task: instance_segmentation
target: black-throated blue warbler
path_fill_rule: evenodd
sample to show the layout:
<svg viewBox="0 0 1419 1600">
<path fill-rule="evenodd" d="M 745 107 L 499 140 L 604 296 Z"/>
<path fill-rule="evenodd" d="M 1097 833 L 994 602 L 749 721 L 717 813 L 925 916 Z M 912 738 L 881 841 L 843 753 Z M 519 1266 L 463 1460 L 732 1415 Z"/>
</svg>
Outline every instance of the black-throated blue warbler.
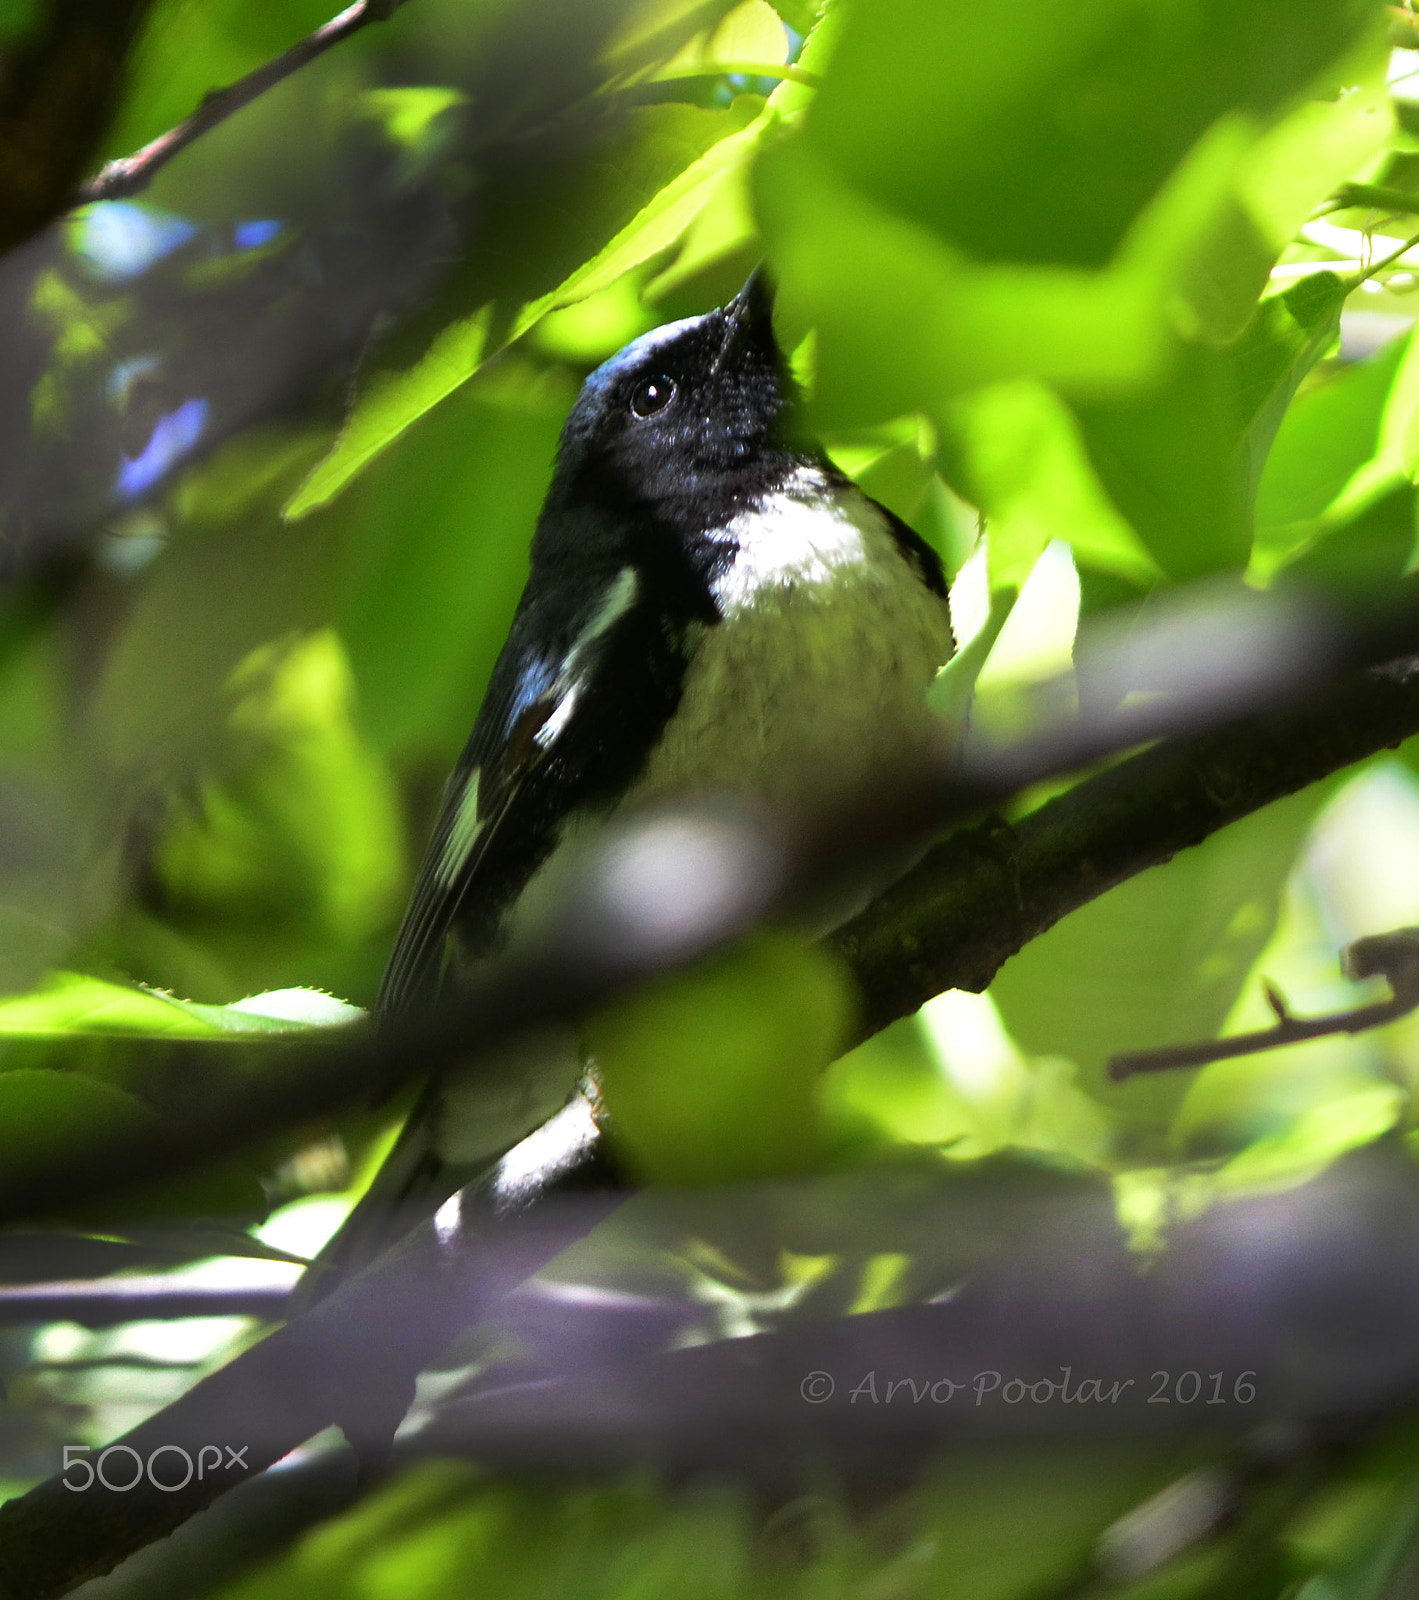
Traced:
<svg viewBox="0 0 1419 1600">
<path fill-rule="evenodd" d="M 771 296 L 758 272 L 728 306 L 644 334 L 590 375 L 563 429 L 554 474 L 532 543 L 529 579 L 463 756 L 451 777 L 383 982 L 377 1009 L 387 1019 L 430 1003 L 441 987 L 506 944 L 532 887 L 570 843 L 612 812 L 650 802 L 732 794 L 800 821 L 824 820 L 877 775 L 924 756 L 937 736 L 924 693 L 952 647 L 944 573 L 931 547 L 787 429 L 792 386 L 773 331 Z M 322 1258 L 339 1276 L 370 1257 L 566 1104 L 582 1068 L 573 1042 L 537 1039 L 509 1061 L 497 1090 L 450 1075 L 428 1089 L 371 1189 Z"/>
</svg>

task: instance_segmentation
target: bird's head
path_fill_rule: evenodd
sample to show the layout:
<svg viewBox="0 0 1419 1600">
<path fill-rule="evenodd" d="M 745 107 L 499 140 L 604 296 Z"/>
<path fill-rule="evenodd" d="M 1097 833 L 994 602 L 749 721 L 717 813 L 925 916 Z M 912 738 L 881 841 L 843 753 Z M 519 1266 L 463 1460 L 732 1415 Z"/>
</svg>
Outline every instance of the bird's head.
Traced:
<svg viewBox="0 0 1419 1600">
<path fill-rule="evenodd" d="M 685 500 L 716 500 L 781 446 L 779 422 L 790 388 L 772 327 L 772 296 L 761 271 L 755 272 L 735 299 L 721 309 L 660 327 L 633 341 L 589 376 L 564 428 L 559 451 L 556 489 L 574 497 L 598 491 L 653 506 Z"/>
</svg>

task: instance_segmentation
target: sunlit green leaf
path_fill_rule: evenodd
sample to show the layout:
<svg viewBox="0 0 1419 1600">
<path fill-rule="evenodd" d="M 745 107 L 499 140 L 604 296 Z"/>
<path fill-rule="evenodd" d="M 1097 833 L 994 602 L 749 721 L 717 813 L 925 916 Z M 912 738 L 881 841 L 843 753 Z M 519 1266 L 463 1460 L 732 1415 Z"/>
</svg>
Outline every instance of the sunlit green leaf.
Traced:
<svg viewBox="0 0 1419 1600">
<path fill-rule="evenodd" d="M 198 1004 L 140 986 L 127 986 L 73 972 L 57 972 L 33 993 L 0 998 L 0 1037 L 19 1038 L 88 1035 L 160 1039 L 250 1039 L 254 1037 L 280 1037 L 348 1023 L 364 1016 L 360 1010 L 317 991 L 296 989 L 270 992 L 225 1006 Z"/>
<path fill-rule="evenodd" d="M 408 369 L 375 375 L 334 447 L 285 506 L 285 516 L 296 520 L 331 499 L 373 456 L 471 376 L 495 349 L 531 329 L 544 315 L 596 293 L 679 238 L 728 172 L 748 158 L 768 124 L 756 105 L 712 114 L 673 104 L 636 112 L 635 135 L 654 159 L 640 158 L 646 176 L 656 179 L 649 191 L 621 177 L 612 233 L 597 240 L 591 254 L 554 287 L 523 304 L 491 339 L 493 308 L 486 304 L 446 328 Z M 603 223 L 608 208 L 591 213 L 591 225 Z"/>
<path fill-rule="evenodd" d="M 1333 338 L 1346 290 L 1338 277 L 1321 273 L 1263 301 L 1249 327 L 1234 343 L 1220 347 L 1188 343 L 1164 385 L 1127 402 L 1098 402 L 1078 408 L 1090 455 L 1107 490 L 1162 569 L 1177 580 L 1244 565 L 1251 549 L 1254 496 L 1265 458 L 1288 403 L 1299 383 Z"/>
</svg>

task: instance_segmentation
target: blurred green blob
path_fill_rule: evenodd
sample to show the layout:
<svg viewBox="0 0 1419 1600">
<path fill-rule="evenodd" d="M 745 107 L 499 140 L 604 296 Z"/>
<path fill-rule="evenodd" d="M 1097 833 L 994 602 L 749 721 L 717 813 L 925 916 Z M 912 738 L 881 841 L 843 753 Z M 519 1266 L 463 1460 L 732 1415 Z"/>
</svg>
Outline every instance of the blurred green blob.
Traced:
<svg viewBox="0 0 1419 1600">
<path fill-rule="evenodd" d="M 894 1144 L 925 1144 L 949 1148 L 973 1132 L 975 1117 L 933 1057 L 927 1037 L 915 1018 L 896 1023 L 833 1062 L 824 1073 L 818 1091 L 819 1107 L 835 1151 L 850 1159 L 873 1156 Z"/>
<path fill-rule="evenodd" d="M 467 96 L 459 90 L 442 86 L 368 89 L 357 103 L 377 121 L 391 141 L 403 149 L 405 160 L 400 176 L 406 182 L 418 175 L 447 150 L 452 139 L 455 120 L 451 114 L 467 102 Z"/>
<path fill-rule="evenodd" d="M 514 1596 L 574 1595 L 580 1600 L 625 1600 L 629 1596 L 675 1596 L 679 1600 L 736 1600 L 750 1592 L 752 1548 L 748 1506 L 738 1490 L 705 1485 L 675 1494 L 662 1493 L 644 1482 L 604 1487 L 556 1489 L 544 1484 L 491 1481 L 470 1465 L 445 1461 L 422 1463 L 386 1484 L 352 1510 L 305 1537 L 289 1555 L 216 1592 L 215 1600 L 276 1600 L 319 1593 L 333 1600 L 363 1600 L 372 1595 L 402 1596 L 407 1600 L 449 1600 L 472 1593 Z"/>
<path fill-rule="evenodd" d="M 196 805 L 179 807 L 156 849 L 154 867 L 167 904 L 180 918 L 213 918 L 226 923 L 295 921 L 317 938 L 352 946 L 385 926 L 396 910 L 405 877 L 402 831 L 396 795 L 383 764 L 363 745 L 353 725 L 354 684 L 336 635 L 325 631 L 302 640 L 277 642 L 253 653 L 234 676 L 228 740 L 215 769 L 202 780 Z"/>
<path fill-rule="evenodd" d="M 935 411 L 954 394 L 996 380 L 1033 374 L 1082 395 L 1131 391 L 1164 371 L 1174 339 L 1173 304 L 1183 272 L 1229 192 L 1250 132 L 1227 122 L 1203 139 L 1131 228 L 1113 258 L 1100 270 L 1042 262 L 980 264 L 940 237 L 847 183 L 804 138 L 767 147 L 755 170 L 756 205 L 772 262 L 780 279 L 779 311 L 788 330 L 818 330 L 818 373 L 811 409 L 817 428 L 861 427 L 910 410 Z"/>
<path fill-rule="evenodd" d="M 1285 248 L 1316 207 L 1343 181 L 1365 170 L 1397 132 L 1386 80 L 1391 53 L 1380 16 L 1375 14 L 1354 49 L 1325 70 L 1326 81 L 1311 85 L 1312 98 L 1304 99 L 1260 138 L 1243 163 L 1238 186 L 1239 199 L 1274 250 Z"/>
<path fill-rule="evenodd" d="M 528 337 L 535 348 L 553 359 L 589 365 L 598 364 L 652 325 L 633 276 L 628 275 L 572 306 L 547 314 Z"/>
<path fill-rule="evenodd" d="M 1157 1073 L 1113 1084 L 1104 1071 L 1113 1053 L 1215 1037 L 1276 923 L 1282 887 L 1329 788 L 1320 783 L 1231 825 L 1160 867 L 1152 868 L 1070 914 L 1004 964 L 990 991 L 1011 1034 L 1029 1053 L 1060 1053 L 1078 1064 L 1085 1087 L 1152 1138 L 1171 1116 L 1191 1082 L 1183 1072 Z"/>
<path fill-rule="evenodd" d="M 788 932 L 764 931 L 690 971 L 655 981 L 590 1019 L 582 1037 L 596 1065 L 614 1140 L 646 1180 L 684 1184 L 723 1182 L 789 1174 L 810 1169 L 819 1153 L 822 1138 L 813 1102 L 818 1079 L 846 1039 L 855 1002 L 849 977 L 831 955 Z"/>
<path fill-rule="evenodd" d="M 7 42 L 21 38 L 35 28 L 45 14 L 47 9 L 42 0 L 0 0 L 0 42 Z"/>
</svg>

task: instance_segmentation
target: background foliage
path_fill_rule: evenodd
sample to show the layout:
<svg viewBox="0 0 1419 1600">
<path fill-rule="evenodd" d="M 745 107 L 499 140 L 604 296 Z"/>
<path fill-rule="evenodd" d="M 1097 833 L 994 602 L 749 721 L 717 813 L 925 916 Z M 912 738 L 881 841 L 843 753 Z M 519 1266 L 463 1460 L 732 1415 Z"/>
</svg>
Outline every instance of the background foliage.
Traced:
<svg viewBox="0 0 1419 1600">
<path fill-rule="evenodd" d="M 1023 683 L 1068 667 L 1077 623 L 1205 578 L 1217 593 L 1309 583 L 1362 600 L 1388 594 L 1414 566 L 1419 389 L 1409 237 L 1419 206 L 1419 54 L 1406 22 L 1363 0 L 1096 0 L 1034 14 L 952 0 L 641 0 L 413 0 L 193 144 L 140 196 L 76 209 L 0 262 L 0 514 L 12 575 L 0 618 L 0 1158 L 182 1104 L 162 1040 L 211 1038 L 204 1072 L 269 1071 L 260 1036 L 339 1024 L 371 999 L 442 779 L 460 750 L 517 598 L 559 428 L 585 372 L 641 330 L 725 302 L 761 255 L 779 280 L 778 327 L 806 388 L 804 421 L 848 472 L 935 543 L 949 568 L 961 654 L 937 693 L 981 730 L 1018 727 Z M 1135 1228 L 1254 1184 L 1295 1182 L 1351 1147 L 1413 1128 L 1417 1025 L 1115 1085 L 1104 1070 L 1111 1053 L 1264 1024 L 1263 975 L 1305 1013 L 1346 1003 L 1335 957 L 1351 939 L 1419 920 L 1419 756 L 1409 745 L 1271 807 L 1095 900 L 1024 949 L 983 996 L 950 992 L 833 1064 L 841 982 L 803 951 L 769 941 L 596 1024 L 637 1163 L 660 1180 L 710 1182 L 903 1159 L 1048 1164 L 1108 1186 Z M 1116 1519 L 1208 1457 L 1194 1445 L 1012 1446 L 858 1505 L 830 1483 L 770 1515 L 745 1486 L 511 1482 L 442 1464 L 400 1478 L 224 1593 L 912 1594 L 1091 1593 L 1372 1595 L 1414 1516 L 1413 1421 L 1270 1517 L 1256 1511 L 1139 1576 L 1105 1560 Z M 386 1145 L 399 1105 L 292 1132 L 248 1159 L 146 1192 L 127 1213 L 62 1217 L 52 1237 L 0 1239 L 0 1270 L 13 1282 L 193 1261 L 215 1282 L 214 1227 L 233 1253 L 306 1252 L 336 1223 Z M 58 1323 L 5 1336 L 4 1469 L 16 1490 L 53 1469 L 60 1441 L 106 1439 L 250 1339 L 253 1323 L 212 1320 L 89 1331 Z M 718 1304 L 720 1334 L 802 1300 L 872 1310 L 934 1292 L 931 1263 L 770 1249 L 749 1230 L 715 1239 L 615 1237 L 583 1272 Z M 325 20 L 324 0 L 157 0 L 133 41 L 99 159 L 126 155 Z M 44 5 L 0 7 L 0 36 L 17 61 L 52 21 Z"/>
</svg>

